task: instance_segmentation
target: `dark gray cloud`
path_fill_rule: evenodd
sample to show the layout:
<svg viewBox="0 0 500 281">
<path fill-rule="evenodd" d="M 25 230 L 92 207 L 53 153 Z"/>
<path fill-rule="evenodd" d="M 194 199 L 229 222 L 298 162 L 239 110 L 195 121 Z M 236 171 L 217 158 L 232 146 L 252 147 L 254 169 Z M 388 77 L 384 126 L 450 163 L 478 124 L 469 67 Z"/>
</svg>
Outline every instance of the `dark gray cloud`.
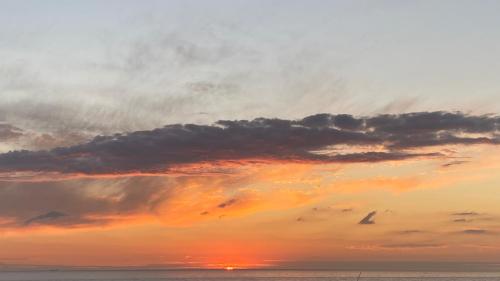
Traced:
<svg viewBox="0 0 500 281">
<path fill-rule="evenodd" d="M 357 224 L 366 225 L 375 224 L 374 217 L 375 216 L 377 212 L 375 211 L 373 211 L 369 213 Z"/>
<path fill-rule="evenodd" d="M 148 131 L 138 131 L 130 133 L 95 137 L 92 141 L 78 145 L 43 151 L 30 151 L 24 150 L 0 154 L 0 172 L 10 172 L 25 171 L 93 174 L 146 172 L 150 173 L 165 172 L 177 165 L 223 161 L 272 160 L 330 162 L 375 162 L 393 160 L 401 160 L 417 157 L 437 157 L 440 153 L 417 153 L 407 149 L 412 148 L 449 144 L 475 144 L 479 143 L 498 144 L 499 118 L 494 116 L 471 116 L 460 113 L 432 112 L 415 113 L 358 118 L 348 115 L 319 114 L 299 120 L 290 120 L 259 118 L 253 120 L 219 121 L 212 125 L 176 124 Z M 321 152 L 337 145 L 362 146 L 381 145 L 386 147 L 386 151 L 369 151 L 357 153 Z M 477 133 L 482 135 L 477 137 L 465 137 L 463 133 Z"/>
<path fill-rule="evenodd" d="M 25 225 L 28 225 L 32 223 L 38 223 L 42 222 L 55 220 L 63 217 L 67 216 L 67 215 L 61 212 L 55 211 L 50 211 L 50 212 L 40 215 L 33 217 L 29 219 L 24 222 Z"/>
</svg>

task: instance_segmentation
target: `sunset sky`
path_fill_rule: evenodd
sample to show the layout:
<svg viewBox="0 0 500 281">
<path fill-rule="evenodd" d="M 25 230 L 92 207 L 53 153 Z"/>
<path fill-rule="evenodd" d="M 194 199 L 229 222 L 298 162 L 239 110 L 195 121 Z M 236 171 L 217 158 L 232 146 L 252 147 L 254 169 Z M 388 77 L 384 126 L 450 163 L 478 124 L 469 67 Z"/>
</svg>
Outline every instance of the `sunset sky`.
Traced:
<svg viewBox="0 0 500 281">
<path fill-rule="evenodd" d="M 500 32 L 499 1 L 157 1 L 19 1 L 2 0 L 0 8 L 0 268 L 35 266 L 92 266 L 166 268 L 324 268 L 383 263 L 467 263 L 494 264 L 500 261 L 500 81 Z"/>
</svg>

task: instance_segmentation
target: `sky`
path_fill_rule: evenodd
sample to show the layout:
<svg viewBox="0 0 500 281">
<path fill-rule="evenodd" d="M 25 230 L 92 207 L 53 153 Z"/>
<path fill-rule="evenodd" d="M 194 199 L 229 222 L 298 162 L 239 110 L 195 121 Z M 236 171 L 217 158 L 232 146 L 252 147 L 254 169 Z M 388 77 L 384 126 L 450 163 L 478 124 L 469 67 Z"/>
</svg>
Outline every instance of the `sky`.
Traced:
<svg viewBox="0 0 500 281">
<path fill-rule="evenodd" d="M 332 268 L 347 266 L 376 268 L 382 264 L 456 264 L 455 269 L 463 269 L 465 264 L 495 265 L 500 257 L 499 163 L 500 151 L 500 86 L 497 75 L 500 71 L 499 1 L 109 1 L 0 1 L 0 12 L 0 249 L 0 269 L 21 266 L 85 266 L 171 268 Z"/>
</svg>

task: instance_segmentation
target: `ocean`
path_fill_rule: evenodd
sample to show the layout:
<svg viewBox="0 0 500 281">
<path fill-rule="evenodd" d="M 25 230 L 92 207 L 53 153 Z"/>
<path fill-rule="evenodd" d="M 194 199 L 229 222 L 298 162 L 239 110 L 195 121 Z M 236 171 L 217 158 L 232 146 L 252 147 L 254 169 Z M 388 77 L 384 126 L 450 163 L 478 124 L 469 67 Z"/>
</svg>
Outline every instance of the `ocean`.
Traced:
<svg viewBox="0 0 500 281">
<path fill-rule="evenodd" d="M 81 271 L 73 270 L 71 271 L 32 271 L 0 272 L 0 281 L 91 281 L 202 281 L 284 281 L 288 280 L 295 281 L 354 281 L 357 279 L 359 272 L 318 271 L 276 270 L 235 270 L 231 271 L 213 270 L 195 270 L 191 271 L 187 270 L 177 271 L 143 271 L 139 270 L 127 271 L 93 271 L 89 270 Z M 366 281 L 380 281 L 384 280 L 395 281 L 411 280 L 416 281 L 453 281 L 457 280 L 478 281 L 492 281 L 496 280 L 500 281 L 500 273 L 447 273 L 425 272 L 363 272 L 359 280 Z"/>
</svg>

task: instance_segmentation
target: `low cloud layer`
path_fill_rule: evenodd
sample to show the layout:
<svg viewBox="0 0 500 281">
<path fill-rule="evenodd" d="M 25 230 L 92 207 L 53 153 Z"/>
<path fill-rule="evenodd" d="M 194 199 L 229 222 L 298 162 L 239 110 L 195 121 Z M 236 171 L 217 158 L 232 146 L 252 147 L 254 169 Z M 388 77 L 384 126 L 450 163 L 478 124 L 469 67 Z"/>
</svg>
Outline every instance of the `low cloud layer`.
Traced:
<svg viewBox="0 0 500 281">
<path fill-rule="evenodd" d="M 95 174 L 164 173 L 180 165 L 226 161 L 238 162 L 253 161 L 301 161 L 324 162 L 375 162 L 393 160 L 401 160 L 417 157 L 436 157 L 440 153 L 421 153 L 414 149 L 451 144 L 499 144 L 500 118 L 495 116 L 473 116 L 460 113 L 434 112 L 423 112 L 404 114 L 357 118 L 350 115 L 317 114 L 300 120 L 290 120 L 259 118 L 251 121 L 219 121 L 213 125 L 176 124 L 153 130 L 95 137 L 92 141 L 79 145 L 58 148 L 46 151 L 16 151 L 0 154 L 0 172 L 46 172 Z M 369 147 L 361 152 L 344 151 L 334 148 L 341 147 Z"/>
</svg>

